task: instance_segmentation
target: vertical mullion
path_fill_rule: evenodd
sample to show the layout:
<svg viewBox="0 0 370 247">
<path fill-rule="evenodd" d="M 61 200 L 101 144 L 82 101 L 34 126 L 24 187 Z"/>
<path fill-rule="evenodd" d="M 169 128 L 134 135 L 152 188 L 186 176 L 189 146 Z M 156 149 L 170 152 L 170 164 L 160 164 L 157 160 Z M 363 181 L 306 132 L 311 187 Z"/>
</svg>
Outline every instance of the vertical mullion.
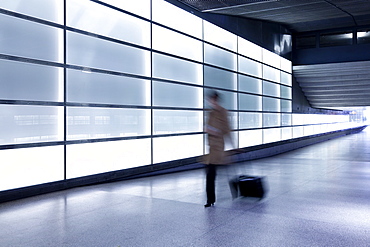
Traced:
<svg viewBox="0 0 370 247">
<path fill-rule="evenodd" d="M 64 0 L 64 14 L 63 19 L 64 17 L 63 34 L 63 50 L 64 48 L 63 54 L 64 58 L 63 59 L 64 66 L 63 67 L 63 81 L 64 79 L 63 92 L 64 96 L 63 100 L 64 120 L 63 118 L 64 124 L 63 122 L 64 130 L 64 134 L 63 138 L 64 146 L 64 180 L 68 179 L 67 178 L 67 149 L 66 145 L 67 137 L 67 109 L 66 105 L 67 97 L 67 85 L 66 87 L 67 81 L 66 65 L 67 61 L 67 50 L 66 52 L 67 47 L 66 42 L 67 44 L 66 31 L 66 1 L 68 0 Z"/>
</svg>

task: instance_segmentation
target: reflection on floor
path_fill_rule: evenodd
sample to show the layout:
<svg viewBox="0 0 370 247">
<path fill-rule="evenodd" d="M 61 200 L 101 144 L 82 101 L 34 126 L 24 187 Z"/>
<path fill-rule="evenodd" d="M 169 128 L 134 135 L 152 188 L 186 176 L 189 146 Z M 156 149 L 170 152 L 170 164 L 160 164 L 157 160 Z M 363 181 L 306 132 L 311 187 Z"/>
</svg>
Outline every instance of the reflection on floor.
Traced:
<svg viewBox="0 0 370 247">
<path fill-rule="evenodd" d="M 0 204 L 0 246 L 122 246 L 299 246 L 370 246 L 370 132 L 365 131 L 300 149 L 273 157 L 243 163 L 219 170 L 217 181 L 217 201 L 214 207 L 204 209 L 205 197 L 205 175 L 203 170 L 194 170 L 68 190 L 16 201 Z M 229 177 L 238 174 L 265 175 L 268 189 L 267 197 L 260 201 L 250 198 L 240 198 L 232 200 L 227 181 Z"/>
</svg>

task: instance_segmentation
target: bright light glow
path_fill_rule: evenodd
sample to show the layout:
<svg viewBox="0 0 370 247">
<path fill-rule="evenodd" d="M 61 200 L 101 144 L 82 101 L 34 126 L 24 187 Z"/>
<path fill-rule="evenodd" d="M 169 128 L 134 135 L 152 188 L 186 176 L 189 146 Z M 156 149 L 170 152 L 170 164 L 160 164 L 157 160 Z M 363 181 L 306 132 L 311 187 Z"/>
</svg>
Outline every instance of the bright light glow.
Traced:
<svg viewBox="0 0 370 247">
<path fill-rule="evenodd" d="M 230 50 L 236 52 L 237 50 L 237 37 L 236 35 L 209 22 L 205 21 L 203 21 L 204 25 L 204 40 L 214 44 Z"/>
</svg>

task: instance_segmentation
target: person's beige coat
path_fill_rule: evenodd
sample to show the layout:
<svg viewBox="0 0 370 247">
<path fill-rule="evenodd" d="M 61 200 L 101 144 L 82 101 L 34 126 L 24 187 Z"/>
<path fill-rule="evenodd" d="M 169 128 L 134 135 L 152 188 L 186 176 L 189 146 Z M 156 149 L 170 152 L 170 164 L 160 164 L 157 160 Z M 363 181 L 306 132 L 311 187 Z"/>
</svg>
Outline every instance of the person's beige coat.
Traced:
<svg viewBox="0 0 370 247">
<path fill-rule="evenodd" d="M 205 164 L 226 164 L 230 162 L 228 162 L 224 148 L 225 148 L 225 137 L 230 135 L 230 128 L 226 110 L 220 106 L 214 109 L 209 112 L 207 124 L 206 128 L 208 135 L 209 155 L 206 156 Z"/>
</svg>

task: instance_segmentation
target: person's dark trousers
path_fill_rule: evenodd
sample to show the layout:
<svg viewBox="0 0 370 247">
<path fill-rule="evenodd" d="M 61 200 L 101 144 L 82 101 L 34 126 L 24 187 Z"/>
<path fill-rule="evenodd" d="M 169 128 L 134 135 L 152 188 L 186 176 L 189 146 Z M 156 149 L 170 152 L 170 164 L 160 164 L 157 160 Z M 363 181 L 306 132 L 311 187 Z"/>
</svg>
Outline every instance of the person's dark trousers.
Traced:
<svg viewBox="0 0 370 247">
<path fill-rule="evenodd" d="M 211 204 L 215 203 L 216 199 L 215 191 L 215 187 L 216 169 L 216 165 L 212 164 L 208 164 L 206 170 L 206 186 L 207 200 L 207 204 Z"/>
</svg>

